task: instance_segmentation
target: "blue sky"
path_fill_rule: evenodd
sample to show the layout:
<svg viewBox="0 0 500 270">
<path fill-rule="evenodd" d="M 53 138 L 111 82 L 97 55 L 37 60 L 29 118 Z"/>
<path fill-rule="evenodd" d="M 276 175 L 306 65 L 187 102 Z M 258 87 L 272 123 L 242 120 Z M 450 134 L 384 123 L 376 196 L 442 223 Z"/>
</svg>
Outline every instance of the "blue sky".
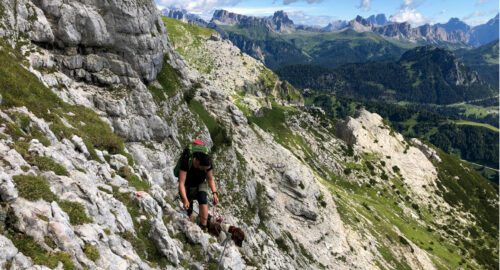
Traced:
<svg viewBox="0 0 500 270">
<path fill-rule="evenodd" d="M 472 25 L 484 23 L 496 15 L 499 10 L 499 0 L 191 0 L 155 0 L 159 8 L 171 6 L 181 7 L 192 13 L 198 14 L 205 19 L 210 19 L 215 9 L 224 9 L 241 14 L 259 16 L 269 16 L 278 10 L 285 10 L 296 24 L 319 25 L 323 26 L 334 20 L 351 20 L 357 15 L 367 17 L 373 14 L 383 13 L 394 21 L 407 21 L 414 25 L 421 25 L 427 23 L 447 22 L 452 17 L 457 17 Z"/>
</svg>

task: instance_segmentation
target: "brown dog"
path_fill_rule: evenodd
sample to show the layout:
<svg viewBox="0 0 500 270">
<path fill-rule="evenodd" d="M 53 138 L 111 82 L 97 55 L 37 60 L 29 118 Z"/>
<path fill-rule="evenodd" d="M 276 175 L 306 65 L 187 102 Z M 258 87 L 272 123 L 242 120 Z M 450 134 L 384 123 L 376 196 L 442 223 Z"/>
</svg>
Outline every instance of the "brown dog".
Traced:
<svg viewBox="0 0 500 270">
<path fill-rule="evenodd" d="M 245 238 L 245 234 L 240 228 L 226 224 L 217 222 L 209 215 L 207 224 L 208 228 L 208 232 L 212 235 L 218 238 L 222 232 L 227 233 L 231 233 L 231 240 L 233 240 L 238 247 L 241 247 L 243 242 Z"/>
</svg>

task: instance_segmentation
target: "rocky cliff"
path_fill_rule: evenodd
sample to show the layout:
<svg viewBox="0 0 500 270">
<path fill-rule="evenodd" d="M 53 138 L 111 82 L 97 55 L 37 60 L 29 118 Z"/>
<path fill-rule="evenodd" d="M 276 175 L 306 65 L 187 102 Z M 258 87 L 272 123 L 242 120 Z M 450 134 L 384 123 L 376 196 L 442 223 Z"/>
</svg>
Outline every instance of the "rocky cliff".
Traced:
<svg viewBox="0 0 500 270">
<path fill-rule="evenodd" d="M 388 23 L 389 22 L 386 17 L 385 14 L 379 14 L 375 15 L 372 15 L 367 18 L 372 24 L 379 25 L 384 25 Z"/>
<path fill-rule="evenodd" d="M 218 25 L 232 25 L 241 24 L 246 25 L 259 24 L 264 26 L 270 30 L 275 32 L 282 33 L 290 33 L 295 30 L 295 26 L 292 20 L 289 19 L 287 14 L 283 11 L 276 11 L 273 16 L 269 18 L 263 17 L 259 17 L 247 16 L 234 13 L 223 10 L 216 10 L 212 18 L 211 23 Z"/>
<path fill-rule="evenodd" d="M 184 145 L 196 138 L 204 140 L 212 149 L 214 168 L 224 220 L 243 228 L 247 237 L 242 248 L 229 244 L 222 262 L 222 269 L 429 269 L 467 267 L 490 268 L 498 263 L 498 197 L 493 187 L 464 164 L 419 141 L 408 141 L 385 125 L 379 116 L 363 110 L 355 117 L 344 121 L 328 119 L 319 109 L 303 108 L 303 98 L 296 89 L 212 31 L 165 19 L 167 30 L 150 1 L 85 2 L 69 1 L 54 6 L 43 1 L 16 1 L 0 5 L 3 41 L 0 42 L 0 92 L 2 99 L 0 110 L 0 198 L 0 267 L 10 269 L 215 269 L 222 250 L 220 241 L 203 232 L 187 218 L 176 199 L 177 185 L 172 169 Z M 114 60 L 136 72 L 124 75 L 110 68 L 105 75 L 120 78 L 109 86 L 91 78 L 99 72 L 85 69 L 90 57 L 100 57 L 104 69 Z M 104 28 L 95 26 L 84 16 L 98 13 L 109 32 L 128 39 L 93 46 L 88 55 L 84 44 Z M 83 14 L 81 28 L 62 20 L 62 8 L 72 9 Z M 84 79 L 66 65 L 64 59 L 80 58 L 84 71 L 92 75 L 90 80 Z M 70 45 L 62 40 L 71 33 L 80 33 L 80 42 Z M 53 40 L 40 41 L 39 34 L 53 32 Z M 145 37 L 151 38 L 149 50 L 139 50 Z M 111 31 L 126 24 L 137 31 Z M 78 49 L 69 54 L 65 46 Z M 29 19 L 27 14 L 36 14 L 38 19 Z"/>
<path fill-rule="evenodd" d="M 68 75 L 89 82 L 105 85 L 120 83 L 128 84 L 131 79 L 138 78 L 146 82 L 154 80 L 161 67 L 163 52 L 169 40 L 165 34 L 165 28 L 159 17 L 155 4 L 149 1 L 139 2 L 132 1 L 125 4 L 120 1 L 87 1 L 83 2 L 73 1 L 2 1 L 3 9 L 3 21 L 4 27 L 0 32 L 1 36 L 11 36 L 13 41 L 26 35 L 33 42 L 41 47 L 49 49 L 54 53 L 54 63 Z"/>
</svg>

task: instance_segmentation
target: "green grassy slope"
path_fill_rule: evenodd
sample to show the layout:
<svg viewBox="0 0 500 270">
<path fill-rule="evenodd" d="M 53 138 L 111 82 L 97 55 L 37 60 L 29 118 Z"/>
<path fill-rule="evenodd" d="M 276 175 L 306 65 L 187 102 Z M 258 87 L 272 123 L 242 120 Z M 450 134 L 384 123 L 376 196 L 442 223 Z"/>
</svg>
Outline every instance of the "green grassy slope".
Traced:
<svg viewBox="0 0 500 270">
<path fill-rule="evenodd" d="M 489 43 L 480 47 L 468 50 L 464 49 L 455 51 L 458 58 L 480 74 L 483 78 L 495 88 L 498 89 L 499 79 L 499 40 L 497 40 Z"/>
<path fill-rule="evenodd" d="M 350 63 L 356 63 L 378 61 L 390 61 L 397 60 L 407 50 L 416 46 L 416 44 L 407 42 L 403 42 L 383 37 L 374 33 L 368 32 L 359 33 L 352 30 L 348 30 L 340 32 L 317 32 L 297 31 L 293 33 L 281 36 L 285 39 L 289 41 L 312 57 L 311 64 L 329 67 L 335 67 Z"/>
</svg>

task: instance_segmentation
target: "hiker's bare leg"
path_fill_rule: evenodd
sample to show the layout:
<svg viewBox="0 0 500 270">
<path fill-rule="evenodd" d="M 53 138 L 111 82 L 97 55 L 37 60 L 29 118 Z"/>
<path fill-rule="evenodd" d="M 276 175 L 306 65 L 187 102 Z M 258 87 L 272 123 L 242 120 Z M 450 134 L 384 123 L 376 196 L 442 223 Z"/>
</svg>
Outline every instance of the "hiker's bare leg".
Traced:
<svg viewBox="0 0 500 270">
<path fill-rule="evenodd" d="M 208 213 L 208 204 L 201 204 L 199 205 L 199 209 L 200 221 L 201 225 L 205 226 L 207 225 Z"/>
<path fill-rule="evenodd" d="M 192 222 L 194 222 L 194 218 L 195 219 L 193 214 L 192 213 L 189 217 L 189 220 Z"/>
</svg>

